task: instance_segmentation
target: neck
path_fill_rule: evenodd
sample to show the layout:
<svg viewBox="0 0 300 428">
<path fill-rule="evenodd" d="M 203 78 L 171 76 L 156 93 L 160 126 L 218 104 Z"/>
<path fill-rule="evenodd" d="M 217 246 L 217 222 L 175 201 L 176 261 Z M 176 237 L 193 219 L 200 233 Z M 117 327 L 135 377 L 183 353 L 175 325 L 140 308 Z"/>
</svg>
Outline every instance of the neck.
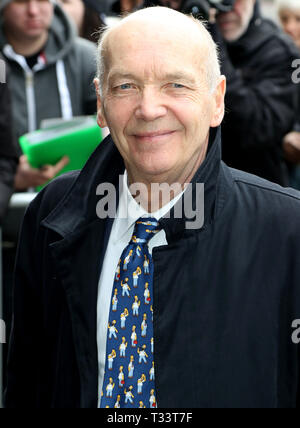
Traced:
<svg viewBox="0 0 300 428">
<path fill-rule="evenodd" d="M 13 48 L 15 52 L 19 55 L 26 57 L 34 55 L 38 53 L 42 50 L 46 43 L 48 38 L 48 31 L 46 31 L 40 36 L 34 39 L 28 39 L 19 37 L 15 37 L 15 36 L 6 31 L 6 38 L 8 42 Z"/>
<path fill-rule="evenodd" d="M 208 134 L 204 145 L 202 145 L 201 150 L 197 157 L 193 162 L 189 163 L 183 171 L 165 174 L 158 176 L 146 176 L 130 168 L 130 165 L 125 165 L 128 172 L 128 185 L 131 186 L 141 182 L 142 186 L 139 185 L 131 191 L 132 195 L 145 211 L 152 213 L 157 211 L 169 203 L 181 193 L 185 190 L 185 185 L 190 183 L 206 157 L 209 139 L 209 135 Z"/>
</svg>

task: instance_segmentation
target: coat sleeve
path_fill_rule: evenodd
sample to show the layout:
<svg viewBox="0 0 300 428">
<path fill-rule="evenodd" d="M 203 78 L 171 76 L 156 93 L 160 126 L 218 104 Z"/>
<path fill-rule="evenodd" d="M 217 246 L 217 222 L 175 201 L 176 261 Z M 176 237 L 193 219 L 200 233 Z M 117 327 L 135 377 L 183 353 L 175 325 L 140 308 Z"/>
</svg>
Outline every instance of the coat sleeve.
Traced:
<svg viewBox="0 0 300 428">
<path fill-rule="evenodd" d="M 227 92 L 225 100 L 226 111 L 225 126 L 232 130 L 235 136 L 235 143 L 240 145 L 241 149 L 255 150 L 271 148 L 274 144 L 281 145 L 282 139 L 293 127 L 295 122 L 298 103 L 298 98 L 296 85 L 292 81 L 293 68 L 292 63 L 297 56 L 295 52 L 277 36 L 269 41 L 268 48 L 262 47 L 260 52 L 254 54 L 255 68 L 253 72 L 256 77 L 251 79 L 251 75 L 245 78 L 241 69 L 236 69 L 231 60 L 225 43 L 217 28 L 213 28 L 212 33 L 219 46 L 222 68 L 222 73 L 227 77 Z"/>
<path fill-rule="evenodd" d="M 27 211 L 24 219 L 20 238 L 16 264 L 15 279 L 13 295 L 13 316 L 12 329 L 9 346 L 9 351 L 7 369 L 7 385 L 4 397 L 4 404 L 6 408 L 32 408 L 37 401 L 37 384 L 36 380 L 39 372 L 39 366 L 41 363 L 39 356 L 42 339 L 42 326 L 43 322 L 41 298 L 40 299 L 41 287 L 39 280 L 40 276 L 38 270 L 39 260 L 37 260 L 37 228 L 38 220 L 37 211 L 39 197 L 31 204 Z"/>
<path fill-rule="evenodd" d="M 12 130 L 12 126 L 11 105 L 9 92 L 7 84 L 0 84 L 0 223 L 1 223 L 11 195 L 13 190 L 14 177 L 17 165 L 17 152 L 14 141 Z"/>
<path fill-rule="evenodd" d="M 14 180 L 15 171 L 16 171 L 17 162 L 15 158 L 0 157 L 0 224 L 1 224 L 5 214 L 10 198 L 13 192 Z"/>
</svg>

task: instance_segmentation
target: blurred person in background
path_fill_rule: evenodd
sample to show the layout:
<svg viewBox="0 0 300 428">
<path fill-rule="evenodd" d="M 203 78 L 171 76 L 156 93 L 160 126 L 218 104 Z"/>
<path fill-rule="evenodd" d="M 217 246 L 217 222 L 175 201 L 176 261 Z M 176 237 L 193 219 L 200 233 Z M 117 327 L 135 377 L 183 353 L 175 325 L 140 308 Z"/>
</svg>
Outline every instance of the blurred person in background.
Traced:
<svg viewBox="0 0 300 428">
<path fill-rule="evenodd" d="M 198 3 L 203 11 L 202 15 L 207 19 L 211 18 L 209 29 L 214 39 L 219 46 L 222 68 L 222 72 L 227 78 L 226 113 L 222 126 L 223 142 L 223 160 L 230 166 L 257 175 L 287 187 L 289 183 L 288 171 L 284 157 L 282 139 L 292 127 L 295 119 L 298 101 L 295 92 L 295 88 L 291 78 L 293 72 L 292 63 L 299 55 L 293 44 L 275 24 L 261 16 L 259 2 L 255 0 L 221 0 L 221 4 L 230 4 L 226 11 L 219 11 L 213 19 L 213 1 L 201 0 L 191 2 L 183 0 L 160 0 L 158 1 L 146 1 L 144 5 L 158 4 L 186 12 L 192 11 L 189 5 Z"/>
<path fill-rule="evenodd" d="M 60 6 L 49 0 L 0 0 L 0 48 L 9 64 L 11 77 L 13 120 L 14 133 L 17 138 L 29 132 L 39 129 L 41 121 L 45 119 L 58 118 L 70 119 L 74 116 L 94 114 L 96 110 L 96 98 L 93 89 L 93 79 L 96 71 L 95 62 L 95 46 L 88 41 L 77 37 L 74 27 Z M 68 163 L 68 159 L 64 157 L 54 166 L 46 166 L 40 170 L 31 168 L 25 156 L 21 155 L 15 181 L 15 190 L 23 190 L 42 185 L 52 178 Z"/>
<path fill-rule="evenodd" d="M 103 5 L 101 1 L 97 0 L 59 0 L 59 3 L 67 14 L 74 22 L 78 30 L 78 35 L 83 38 L 95 43 L 97 43 L 99 30 L 104 24 L 102 17 L 103 12 L 102 7 Z"/>
<path fill-rule="evenodd" d="M 112 2 L 111 9 L 112 13 L 116 15 L 120 15 L 125 13 L 129 13 L 133 11 L 135 9 L 139 7 L 143 4 L 143 0 L 117 0 Z"/>
<path fill-rule="evenodd" d="M 17 152 L 14 143 L 12 131 L 12 125 L 11 108 L 10 95 L 7 83 L 5 82 L 0 82 L 0 224 L 1 224 L 5 214 L 8 203 L 13 191 L 14 177 L 17 165 Z M 4 60 L 0 55 L 0 67 L 4 67 Z"/>
<path fill-rule="evenodd" d="M 277 5 L 279 17 L 284 31 L 290 36 L 298 47 L 300 50 L 300 4 L 299 0 L 277 0 Z"/>
<path fill-rule="evenodd" d="M 299 49 L 299 58 L 300 56 L 300 0 L 277 0 L 277 6 L 278 14 L 284 31 L 290 36 Z M 291 186 L 300 190 L 300 106 L 299 106 L 297 118 L 292 131 L 285 136 L 284 141 L 284 145 L 285 155 L 287 159 L 291 164 L 291 171 L 290 182 Z M 300 86 L 298 83 L 298 87 L 299 101 L 300 99 Z"/>
</svg>

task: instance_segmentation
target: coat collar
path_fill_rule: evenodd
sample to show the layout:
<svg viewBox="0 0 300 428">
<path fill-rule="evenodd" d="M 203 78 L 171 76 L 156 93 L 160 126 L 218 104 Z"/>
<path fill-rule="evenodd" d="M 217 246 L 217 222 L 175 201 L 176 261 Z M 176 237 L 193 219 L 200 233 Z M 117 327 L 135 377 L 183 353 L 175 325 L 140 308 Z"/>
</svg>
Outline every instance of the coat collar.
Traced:
<svg viewBox="0 0 300 428">
<path fill-rule="evenodd" d="M 124 174 L 125 166 L 124 162 L 110 136 L 100 144 L 79 175 L 72 187 L 64 198 L 41 224 L 58 233 L 64 238 L 86 228 L 90 224 L 98 221 L 104 222 L 97 217 L 96 208 L 100 198 L 97 194 L 97 189 L 100 184 L 107 183 L 117 191 L 112 196 L 117 207 L 120 176 Z M 220 211 L 224 203 L 224 199 L 219 192 L 220 188 L 226 190 L 220 177 L 229 183 L 230 179 L 227 174 L 226 180 L 225 179 L 221 159 L 221 127 L 210 129 L 208 154 L 192 180 L 191 185 L 187 191 L 191 196 L 193 212 L 200 207 L 196 205 L 196 195 L 197 185 L 204 183 L 204 221 L 199 228 L 186 230 L 186 223 L 191 221 L 189 210 L 184 209 L 182 218 L 176 218 L 176 206 L 171 210 L 170 215 L 164 217 L 161 222 L 166 231 L 167 237 L 169 243 L 177 239 L 183 233 L 195 233 L 211 224 Z"/>
</svg>

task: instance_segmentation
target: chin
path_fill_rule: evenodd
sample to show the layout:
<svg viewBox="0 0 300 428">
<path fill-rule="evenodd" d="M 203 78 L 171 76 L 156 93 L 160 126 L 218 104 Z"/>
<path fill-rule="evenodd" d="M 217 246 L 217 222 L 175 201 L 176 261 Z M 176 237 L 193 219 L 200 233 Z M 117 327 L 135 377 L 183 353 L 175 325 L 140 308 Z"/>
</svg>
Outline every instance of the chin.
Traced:
<svg viewBox="0 0 300 428">
<path fill-rule="evenodd" d="M 147 164 L 139 164 L 138 167 L 138 171 L 139 169 L 140 173 L 146 176 L 153 176 L 153 178 L 167 174 L 173 169 L 172 166 L 163 164 L 157 164 L 155 165 L 151 164 L 152 165 Z"/>
<path fill-rule="evenodd" d="M 154 156 L 143 156 L 136 161 L 136 166 L 140 172 L 146 175 L 150 175 L 157 176 L 166 174 L 174 169 L 175 165 L 171 158 L 171 155 L 166 156 L 166 155 L 163 156 L 158 154 Z"/>
</svg>

